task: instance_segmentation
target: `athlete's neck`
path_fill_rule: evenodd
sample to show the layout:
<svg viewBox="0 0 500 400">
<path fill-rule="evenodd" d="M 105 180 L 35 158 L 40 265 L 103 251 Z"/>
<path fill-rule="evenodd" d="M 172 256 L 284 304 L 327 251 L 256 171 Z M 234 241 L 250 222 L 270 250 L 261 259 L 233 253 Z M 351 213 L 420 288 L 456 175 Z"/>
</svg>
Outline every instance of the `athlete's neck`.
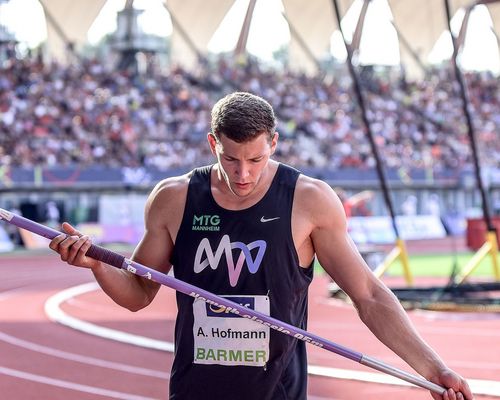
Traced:
<svg viewBox="0 0 500 400">
<path fill-rule="evenodd" d="M 240 195 L 231 189 L 231 184 L 226 177 L 217 164 L 212 168 L 211 179 L 211 189 L 213 197 L 219 206 L 229 210 L 241 210 L 249 208 L 259 202 L 266 194 L 270 187 L 279 165 L 277 162 L 270 160 L 268 164 L 260 176 L 253 189 L 247 194 Z"/>
</svg>

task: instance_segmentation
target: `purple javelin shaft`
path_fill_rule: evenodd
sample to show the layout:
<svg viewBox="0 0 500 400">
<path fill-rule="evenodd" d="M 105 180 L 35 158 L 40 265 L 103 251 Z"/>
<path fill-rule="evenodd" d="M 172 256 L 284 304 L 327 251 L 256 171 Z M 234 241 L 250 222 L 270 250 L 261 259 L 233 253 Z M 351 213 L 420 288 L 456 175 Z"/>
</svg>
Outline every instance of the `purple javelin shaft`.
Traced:
<svg viewBox="0 0 500 400">
<path fill-rule="evenodd" d="M 301 329 L 257 311 L 248 308 L 229 300 L 165 274 L 128 259 L 121 255 L 112 251 L 93 244 L 86 255 L 113 266 L 128 271 L 144 278 L 149 279 L 185 294 L 222 308 L 226 311 L 251 320 L 308 343 L 320 347 L 357 362 L 440 394 L 444 392 L 444 388 L 425 379 L 390 366 L 380 361 Z M 0 218 L 9 223 L 32 232 L 51 240 L 62 233 L 61 232 L 9 212 L 0 208 Z"/>
</svg>

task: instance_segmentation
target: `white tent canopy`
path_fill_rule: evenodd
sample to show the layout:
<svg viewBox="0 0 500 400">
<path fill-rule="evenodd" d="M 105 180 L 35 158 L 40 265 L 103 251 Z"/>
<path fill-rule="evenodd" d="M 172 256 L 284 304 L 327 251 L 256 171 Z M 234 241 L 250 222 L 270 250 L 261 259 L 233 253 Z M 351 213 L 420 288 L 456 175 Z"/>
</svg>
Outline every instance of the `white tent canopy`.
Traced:
<svg viewBox="0 0 500 400">
<path fill-rule="evenodd" d="M 191 48 L 182 34 L 182 30 L 185 30 L 196 50 L 202 54 L 207 52 L 208 43 L 222 21 L 227 12 L 235 0 L 220 0 L 216 1 L 196 0 L 169 0 L 166 4 L 172 19 L 178 22 L 179 26 L 173 23 L 173 28 L 171 40 L 171 57 L 178 63 L 190 67 L 196 65 L 197 61 L 195 50 Z"/>
<path fill-rule="evenodd" d="M 330 39 L 334 31 L 338 30 L 332 0 L 282 0 L 285 17 L 292 33 L 289 45 L 290 65 L 292 69 L 313 72 L 317 69 L 316 61 L 321 60 L 330 50 Z M 433 0 L 387 0 L 393 16 L 393 23 L 400 35 L 399 46 L 401 60 L 409 74 L 418 75 L 420 68 L 415 59 L 415 53 L 423 63 L 427 62 L 427 58 L 438 38 L 447 28 L 446 17 L 443 1 Z M 202 0 L 166 0 L 165 5 L 171 16 L 173 28 L 171 39 L 172 58 L 177 63 L 190 67 L 196 65 L 197 53 L 206 54 L 209 41 L 235 0 L 206 1 Z M 77 48 L 85 43 L 87 31 L 104 5 L 106 0 L 71 1 L 67 0 L 39 0 L 46 14 L 49 53 L 60 60 L 64 60 L 67 53 L 65 39 L 73 44 Z M 500 28 L 500 2 L 490 2 L 487 6 L 492 18 L 497 38 Z M 450 0 L 452 16 L 458 9 L 472 5 L 471 0 Z M 343 16 L 355 0 L 337 0 Z M 403 45 L 405 40 L 411 48 Z"/>
<path fill-rule="evenodd" d="M 87 32 L 107 0 L 89 0 L 81 1 L 55 0 L 39 0 L 44 10 L 47 24 L 47 41 L 50 54 L 55 58 L 62 61 L 67 61 L 67 50 L 64 35 L 67 41 L 73 43 L 77 48 L 87 42 Z"/>
</svg>

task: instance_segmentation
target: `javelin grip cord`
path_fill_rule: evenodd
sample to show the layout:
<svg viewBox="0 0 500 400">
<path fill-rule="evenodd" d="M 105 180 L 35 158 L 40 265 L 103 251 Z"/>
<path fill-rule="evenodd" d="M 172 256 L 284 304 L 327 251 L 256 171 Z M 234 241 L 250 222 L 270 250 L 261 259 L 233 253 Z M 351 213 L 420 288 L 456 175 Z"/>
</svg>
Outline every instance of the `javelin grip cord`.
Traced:
<svg viewBox="0 0 500 400">
<path fill-rule="evenodd" d="M 202 289 L 128 259 L 117 253 L 96 245 L 92 245 L 85 255 L 120 269 L 126 270 L 144 278 L 149 279 L 192 297 L 222 308 L 226 311 L 251 320 L 310 344 L 320 347 L 369 367 L 442 395 L 446 389 L 421 377 L 393 367 L 373 358 L 323 338 L 259 312 L 246 307 Z M 7 211 L 0 208 L 0 218 L 11 224 L 51 240 L 62 233 L 58 231 Z"/>
</svg>

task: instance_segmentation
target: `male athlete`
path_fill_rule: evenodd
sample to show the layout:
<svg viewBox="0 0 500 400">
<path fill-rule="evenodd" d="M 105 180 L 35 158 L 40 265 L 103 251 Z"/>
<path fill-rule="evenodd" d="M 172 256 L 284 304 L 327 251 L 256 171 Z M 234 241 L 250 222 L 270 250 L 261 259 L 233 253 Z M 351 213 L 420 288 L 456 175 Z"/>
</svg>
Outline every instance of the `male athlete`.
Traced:
<svg viewBox="0 0 500 400">
<path fill-rule="evenodd" d="M 157 185 L 148 199 L 145 211 L 145 234 L 135 250 L 132 259 L 167 274 L 172 265 L 177 278 L 301 328 L 306 328 L 307 290 L 312 278 L 313 264 L 316 256 L 326 271 L 351 298 L 362 320 L 376 336 L 426 379 L 448 388 L 443 396 L 432 394 L 435 400 L 473 399 L 466 381 L 447 367 L 417 333 L 396 298 L 370 271 L 347 233 L 345 213 L 338 197 L 326 183 L 303 175 L 294 169 L 271 159 L 278 142 L 274 112 L 267 101 L 250 93 L 236 92 L 225 97 L 214 105 L 208 143 L 217 161 L 214 165 L 196 169 L 187 175 L 166 179 Z M 307 367 L 305 343 L 177 292 L 178 313 L 175 330 L 175 353 L 170 384 L 170 399 L 188 400 L 215 399 L 303 400 L 307 398 Z M 116 303 L 133 311 L 139 310 L 151 303 L 161 285 L 86 257 L 91 241 L 68 224 L 64 224 L 64 233 L 52 240 L 50 247 L 61 255 L 61 259 L 73 265 L 90 268 L 103 289 Z"/>
</svg>

